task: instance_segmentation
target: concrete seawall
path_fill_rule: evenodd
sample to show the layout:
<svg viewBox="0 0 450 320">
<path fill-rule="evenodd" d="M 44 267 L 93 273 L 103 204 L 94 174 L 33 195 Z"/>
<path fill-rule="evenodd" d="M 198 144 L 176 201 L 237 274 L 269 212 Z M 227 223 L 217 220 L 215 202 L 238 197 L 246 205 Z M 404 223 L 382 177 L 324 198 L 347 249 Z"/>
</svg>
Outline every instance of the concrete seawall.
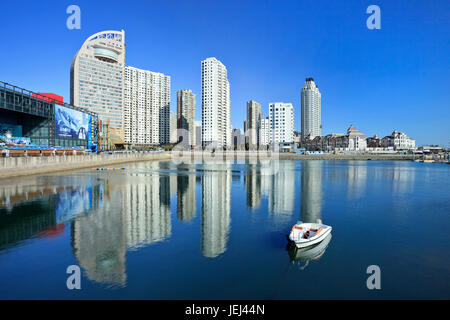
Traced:
<svg viewBox="0 0 450 320">
<path fill-rule="evenodd" d="M 149 153 L 109 154 L 102 154 L 71 156 L 29 157 L 18 157 L 0 158 L 0 179 L 19 177 L 38 174 L 43 174 L 96 167 L 102 167 L 131 162 L 159 160 L 180 160 L 177 152 L 172 153 L 168 152 L 155 153 L 147 152 Z M 267 158 L 275 160 L 382 160 L 413 160 L 412 155 L 386 154 L 365 154 L 343 155 L 328 154 L 320 155 L 304 155 L 285 153 L 279 153 L 270 155 L 241 152 L 217 152 L 214 154 L 207 152 L 184 153 L 184 160 L 204 161 L 225 159 L 232 160 L 254 158 Z"/>
<path fill-rule="evenodd" d="M 18 157 L 0 158 L 0 179 L 11 178 L 37 174 L 43 174 L 55 172 L 89 168 L 100 166 L 101 167 L 131 162 L 157 160 L 171 160 L 171 153 L 163 152 L 161 153 L 141 153 L 119 154 L 100 154 L 72 156 L 31 157 Z"/>
</svg>

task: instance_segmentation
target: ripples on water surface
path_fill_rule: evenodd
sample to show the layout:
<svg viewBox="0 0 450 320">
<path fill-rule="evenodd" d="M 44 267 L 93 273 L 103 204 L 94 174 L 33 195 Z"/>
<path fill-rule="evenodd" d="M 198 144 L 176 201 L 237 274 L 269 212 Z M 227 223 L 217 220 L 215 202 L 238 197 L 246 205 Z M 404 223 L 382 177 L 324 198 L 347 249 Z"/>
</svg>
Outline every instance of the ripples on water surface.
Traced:
<svg viewBox="0 0 450 320">
<path fill-rule="evenodd" d="M 238 163 L 176 164 L 168 162 L 145 162 L 126 165 L 123 171 L 87 171 L 27 178 L 2 182 L 0 186 L 0 298 L 79 298 L 234 299 L 373 298 L 450 298 L 450 256 L 449 252 L 450 165 L 406 162 L 362 161 L 280 161 L 278 175 L 263 175 L 259 164 Z M 313 222 L 318 218 L 333 227 L 332 236 L 316 247 L 301 251 L 287 250 L 285 236 L 296 221 Z M 67 290 L 66 285 L 66 267 L 75 264 L 82 269 L 81 290 Z M 381 267 L 381 290 L 369 291 L 366 286 L 366 267 L 373 264 Z"/>
</svg>

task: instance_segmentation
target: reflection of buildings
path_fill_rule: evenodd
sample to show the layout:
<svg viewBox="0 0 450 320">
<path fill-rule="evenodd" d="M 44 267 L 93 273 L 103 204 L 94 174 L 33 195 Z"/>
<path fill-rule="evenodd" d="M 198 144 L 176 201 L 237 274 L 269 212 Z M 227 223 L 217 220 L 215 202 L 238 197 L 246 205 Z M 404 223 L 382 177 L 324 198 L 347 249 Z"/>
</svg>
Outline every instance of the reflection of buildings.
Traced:
<svg viewBox="0 0 450 320">
<path fill-rule="evenodd" d="M 363 195 L 365 191 L 366 184 L 367 170 L 367 165 L 366 161 L 362 161 L 364 162 L 350 163 L 347 167 L 347 198 L 357 198 Z"/>
<path fill-rule="evenodd" d="M 65 223 L 86 212 L 91 208 L 93 199 L 92 192 L 99 185 L 92 185 L 91 179 L 78 179 L 74 177 L 69 178 L 66 176 L 44 177 L 41 176 L 17 181 L 13 185 L 3 184 L 0 187 L 0 247 L 15 245 L 21 241 L 29 239 L 35 236 L 39 238 L 57 236 L 64 232 L 64 223 Z M 1 209 L 6 209 L 8 213 L 3 214 Z"/>
<path fill-rule="evenodd" d="M 295 162 L 291 161 L 279 161 L 279 170 L 275 175 L 270 176 L 271 180 L 271 188 L 269 192 L 269 209 L 270 213 L 277 215 L 284 214 L 292 214 L 293 209 L 294 205 L 295 191 L 295 171 L 294 173 Z"/>
<path fill-rule="evenodd" d="M 138 173 L 124 185 L 122 190 L 124 223 L 125 225 L 127 247 L 131 248 L 135 248 L 147 245 L 165 239 L 171 235 L 170 202 L 170 176 L 166 175 L 161 175 L 155 171 L 151 173 Z"/>
<path fill-rule="evenodd" d="M 244 177 L 244 182 L 247 192 L 247 206 L 254 209 L 259 208 L 261 201 L 261 174 L 250 164 L 248 168 Z"/>
<path fill-rule="evenodd" d="M 196 176 L 194 171 L 193 173 L 185 175 L 179 175 L 177 178 L 177 213 L 178 219 L 184 221 L 188 221 L 194 218 L 196 214 Z"/>
<path fill-rule="evenodd" d="M 45 232 L 51 229 L 57 225 L 54 209 L 54 201 L 49 197 L 38 201 L 19 206 L 15 208 L 13 214 L 9 214 L 5 212 L 0 208 L 0 249 L 17 245 L 20 242 L 31 238 L 37 234 Z"/>
<path fill-rule="evenodd" d="M 74 255 L 90 280 L 110 285 L 117 285 L 121 286 L 125 285 L 126 279 L 126 263 L 125 259 L 126 247 L 125 225 L 122 211 L 123 205 L 119 188 L 111 191 L 107 190 L 106 195 L 109 199 L 102 207 L 76 219 L 72 224 L 72 246 Z"/>
<path fill-rule="evenodd" d="M 393 163 L 392 182 L 392 190 L 393 194 L 397 194 L 401 193 L 412 192 L 414 188 L 415 175 L 416 171 L 414 167 L 405 166 L 404 163 Z"/>
<path fill-rule="evenodd" d="M 321 218 L 322 187 L 322 161 L 311 160 L 313 161 L 302 161 L 301 182 L 301 218 L 303 222 L 310 223 L 315 223 L 317 219 Z"/>
<path fill-rule="evenodd" d="M 215 257 L 225 252 L 227 242 L 230 223 L 231 186 L 231 172 L 228 164 L 218 163 L 216 164 L 204 164 L 205 170 L 202 180 L 202 252 L 205 257 Z"/>
</svg>

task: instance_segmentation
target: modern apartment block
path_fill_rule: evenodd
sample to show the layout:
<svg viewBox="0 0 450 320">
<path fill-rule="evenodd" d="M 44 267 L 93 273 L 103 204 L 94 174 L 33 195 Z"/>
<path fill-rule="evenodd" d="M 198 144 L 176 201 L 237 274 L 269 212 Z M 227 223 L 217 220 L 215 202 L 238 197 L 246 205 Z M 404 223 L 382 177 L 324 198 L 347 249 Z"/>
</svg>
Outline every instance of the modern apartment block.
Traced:
<svg viewBox="0 0 450 320">
<path fill-rule="evenodd" d="M 88 38 L 74 57 L 71 65 L 70 76 L 71 96 L 70 100 L 72 105 L 83 108 L 96 113 L 102 118 L 110 120 L 110 126 L 118 129 L 122 129 L 122 124 L 123 112 L 122 114 L 125 59 L 125 32 L 123 31 L 103 31 L 95 34 Z"/>
<path fill-rule="evenodd" d="M 287 103 L 278 102 L 276 103 L 269 103 L 269 110 L 270 144 L 275 145 L 282 143 L 292 143 L 294 140 L 294 109 L 292 103 Z"/>
<path fill-rule="evenodd" d="M 207 58 L 201 62 L 202 82 L 202 142 L 203 146 L 218 147 L 231 146 L 231 141 L 230 105 L 230 86 L 227 77 L 227 69 L 220 61 L 215 58 Z"/>
<path fill-rule="evenodd" d="M 302 139 L 305 139 L 310 133 L 313 139 L 316 136 L 321 136 L 321 94 L 318 88 L 314 82 L 314 78 L 306 78 L 306 81 L 301 91 L 301 127 Z"/>
<path fill-rule="evenodd" d="M 177 122 L 178 136 L 182 136 L 184 143 L 191 146 L 196 144 L 195 115 L 195 94 L 193 94 L 191 90 L 179 90 L 177 93 Z"/>
<path fill-rule="evenodd" d="M 268 146 L 270 143 L 270 127 L 269 118 L 264 118 L 264 114 L 262 114 L 260 125 L 259 137 L 260 145 L 261 146 Z"/>
<path fill-rule="evenodd" d="M 261 117 L 261 104 L 255 101 L 251 100 L 247 102 L 247 118 L 246 122 L 245 135 L 250 146 L 259 146 L 259 136 Z"/>
<path fill-rule="evenodd" d="M 125 142 L 130 144 L 143 145 L 153 145 L 168 144 L 170 141 L 170 77 L 161 73 L 157 73 L 128 66 L 125 69 L 123 116 Z"/>
</svg>

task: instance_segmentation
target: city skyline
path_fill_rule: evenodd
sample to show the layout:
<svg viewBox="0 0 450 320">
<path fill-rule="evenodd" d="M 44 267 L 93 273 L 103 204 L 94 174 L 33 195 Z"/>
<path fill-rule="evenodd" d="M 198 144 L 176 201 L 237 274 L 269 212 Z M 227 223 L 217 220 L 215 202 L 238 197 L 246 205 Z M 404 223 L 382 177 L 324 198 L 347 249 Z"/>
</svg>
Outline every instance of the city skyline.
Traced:
<svg viewBox="0 0 450 320">
<path fill-rule="evenodd" d="M 6 14 L 1 23 L 14 26 L 19 33 L 33 26 L 35 32 L 59 39 L 58 45 L 39 53 L 39 63 L 30 58 L 25 46 L 44 48 L 40 36 L 23 43 L 11 38 L 11 46 L 18 50 L 2 51 L 2 80 L 37 91 L 61 94 L 68 102 L 69 92 L 68 69 L 74 54 L 88 37 L 102 30 L 125 30 L 127 34 L 127 64 L 170 75 L 173 80 L 171 88 L 171 112 L 175 111 L 177 90 L 190 88 L 196 96 L 201 93 L 198 69 L 200 61 L 212 55 L 228 66 L 231 91 L 231 121 L 233 128 L 242 128 L 246 101 L 253 99 L 261 103 L 262 112 L 268 115 L 268 103 L 274 101 L 292 102 L 296 116 L 300 114 L 300 98 L 298 93 L 306 76 L 316 78 L 322 91 L 322 134 L 341 132 L 350 124 L 354 124 L 369 136 L 376 134 L 383 136 L 395 130 L 406 132 L 417 140 L 417 145 L 432 144 L 448 145 L 448 127 L 445 122 L 449 115 L 448 104 L 449 94 L 446 89 L 449 44 L 445 40 L 449 27 L 443 15 L 449 4 L 443 3 L 439 6 L 424 3 L 403 7 L 399 15 L 400 4 L 388 3 L 382 5 L 382 30 L 370 30 L 365 26 L 367 4 L 336 4 L 326 1 L 310 4 L 286 3 L 283 7 L 272 4 L 258 5 L 237 2 L 208 4 L 206 14 L 182 4 L 179 9 L 163 3 L 140 4 L 121 10 L 111 6 L 100 14 L 96 8 L 101 5 L 80 1 L 83 24 L 80 30 L 70 30 L 65 27 L 65 4 L 56 5 L 48 10 L 25 10 L 21 25 L 11 20 L 13 15 Z M 154 41 L 140 41 L 142 30 L 157 28 L 161 18 L 153 14 L 154 20 L 142 18 L 152 10 L 159 13 L 175 10 L 174 16 L 187 9 L 194 14 L 195 24 L 182 20 L 165 31 L 162 27 Z M 175 32 L 182 27 L 194 41 L 182 52 L 177 46 L 186 46 L 187 41 L 173 42 Z M 212 20 L 229 14 L 234 18 L 229 26 L 210 26 Z M 278 25 L 266 20 L 269 15 L 290 17 L 289 21 Z M 245 49 L 259 44 L 264 41 L 266 50 L 233 50 L 241 45 Z M 214 33 L 227 36 L 223 42 L 206 37 Z M 308 26 L 314 18 L 323 26 L 319 31 Z M 7 3 L 4 13 L 13 12 L 19 4 Z M 255 26 L 249 26 L 244 18 L 249 14 L 256 19 Z M 47 23 L 34 26 L 32 15 Z M 412 18 L 428 22 L 424 24 L 411 24 Z M 300 131 L 300 117 L 295 118 L 295 129 Z M 284 41 L 283 50 L 272 50 Z M 169 50 L 153 50 L 164 45 Z M 196 121 L 202 119 L 197 108 Z M 210 30 L 200 33 L 207 24 Z M 308 34 L 300 32 L 307 27 Z M 296 50 L 301 47 L 309 50 Z"/>
</svg>

